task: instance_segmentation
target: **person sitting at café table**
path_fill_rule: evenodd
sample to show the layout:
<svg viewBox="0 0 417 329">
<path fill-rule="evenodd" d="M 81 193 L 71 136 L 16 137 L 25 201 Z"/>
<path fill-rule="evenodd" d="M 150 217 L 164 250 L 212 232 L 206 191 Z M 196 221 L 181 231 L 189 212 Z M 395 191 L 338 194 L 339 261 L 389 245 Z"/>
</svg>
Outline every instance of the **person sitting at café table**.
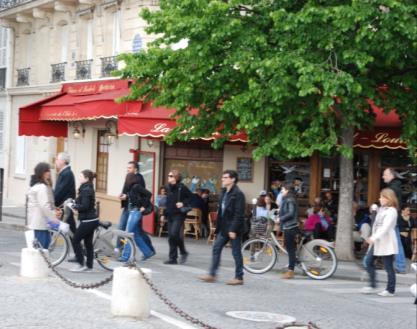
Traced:
<svg viewBox="0 0 417 329">
<path fill-rule="evenodd" d="M 326 210 L 323 205 L 315 205 L 313 210 L 313 214 L 309 216 L 304 224 L 304 231 L 312 233 L 315 239 L 321 238 L 328 239 L 329 237 L 329 230 L 331 223 L 331 218 L 327 215 Z"/>
<path fill-rule="evenodd" d="M 403 246 L 406 258 L 412 259 L 412 247 L 411 232 L 413 228 L 416 228 L 416 223 L 414 223 L 413 219 L 412 219 L 409 206 L 402 206 L 401 213 L 400 217 L 399 218 L 398 223 L 400 231 L 400 236 L 401 242 Z"/>
</svg>

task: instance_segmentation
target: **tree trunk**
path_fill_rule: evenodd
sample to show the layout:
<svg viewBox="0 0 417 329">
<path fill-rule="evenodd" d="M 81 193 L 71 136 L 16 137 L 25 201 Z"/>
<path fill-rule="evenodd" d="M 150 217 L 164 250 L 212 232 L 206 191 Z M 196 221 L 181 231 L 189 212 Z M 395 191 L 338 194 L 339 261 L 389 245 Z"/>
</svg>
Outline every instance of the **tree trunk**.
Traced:
<svg viewBox="0 0 417 329">
<path fill-rule="evenodd" d="M 338 216 L 336 238 L 336 254 L 339 260 L 354 260 L 353 249 L 353 213 L 352 209 L 354 188 L 353 175 L 353 158 L 347 158 L 341 154 L 340 161 L 340 180 L 338 210 Z M 345 128 L 342 133 L 342 142 L 348 147 L 353 148 L 353 142 L 354 128 Z"/>
</svg>

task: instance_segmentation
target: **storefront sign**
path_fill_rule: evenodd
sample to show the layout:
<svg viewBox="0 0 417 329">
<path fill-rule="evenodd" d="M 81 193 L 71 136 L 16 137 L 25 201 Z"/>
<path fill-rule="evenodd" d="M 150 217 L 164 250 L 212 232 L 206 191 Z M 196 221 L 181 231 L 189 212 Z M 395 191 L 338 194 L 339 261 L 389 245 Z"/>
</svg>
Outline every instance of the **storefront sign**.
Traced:
<svg viewBox="0 0 417 329">
<path fill-rule="evenodd" d="M 110 92 L 116 90 L 128 88 L 128 81 L 122 80 L 108 80 L 106 81 L 102 81 L 83 83 L 74 83 L 64 84 L 63 88 L 63 92 L 73 95 L 88 95 L 101 93 Z"/>
<path fill-rule="evenodd" d="M 152 133 L 160 133 L 167 134 L 173 129 L 169 127 L 168 126 L 166 123 L 156 123 L 150 131 Z"/>
<path fill-rule="evenodd" d="M 406 149 L 407 147 L 405 143 L 401 140 L 400 135 L 401 133 L 399 129 L 381 128 L 376 128 L 371 131 L 365 131 L 357 132 L 354 137 L 354 147 L 363 148 L 374 148 L 381 149 L 385 148 L 390 149 Z"/>
</svg>

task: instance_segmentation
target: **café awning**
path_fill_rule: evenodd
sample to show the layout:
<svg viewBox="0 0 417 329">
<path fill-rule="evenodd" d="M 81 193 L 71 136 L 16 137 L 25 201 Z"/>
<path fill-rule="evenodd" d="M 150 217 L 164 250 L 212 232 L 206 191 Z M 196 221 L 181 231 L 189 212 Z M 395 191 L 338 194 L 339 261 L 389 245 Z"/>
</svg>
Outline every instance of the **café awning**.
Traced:
<svg viewBox="0 0 417 329">
<path fill-rule="evenodd" d="M 129 94 L 129 82 L 126 80 L 104 80 L 79 83 L 68 83 L 63 85 L 60 93 L 20 108 L 19 115 L 19 135 L 34 136 L 42 136 L 67 137 L 67 122 L 71 121 L 90 120 L 117 118 L 121 115 L 127 112 L 132 108 L 141 106 L 140 102 L 115 103 L 115 99 Z"/>
<path fill-rule="evenodd" d="M 120 135 L 137 136 L 151 138 L 162 138 L 168 134 L 176 125 L 176 120 L 172 116 L 175 112 L 175 110 L 162 107 L 153 107 L 151 103 L 145 103 L 139 108 L 135 108 L 135 111 L 130 111 L 124 115 L 120 116 L 118 120 L 118 131 Z M 246 142 L 247 140 L 246 134 L 240 133 L 229 138 L 229 141 L 234 142 Z M 221 136 L 214 133 L 212 137 L 200 138 L 204 140 L 212 140 Z M 191 115 L 197 113 L 197 110 L 192 110 Z"/>
</svg>

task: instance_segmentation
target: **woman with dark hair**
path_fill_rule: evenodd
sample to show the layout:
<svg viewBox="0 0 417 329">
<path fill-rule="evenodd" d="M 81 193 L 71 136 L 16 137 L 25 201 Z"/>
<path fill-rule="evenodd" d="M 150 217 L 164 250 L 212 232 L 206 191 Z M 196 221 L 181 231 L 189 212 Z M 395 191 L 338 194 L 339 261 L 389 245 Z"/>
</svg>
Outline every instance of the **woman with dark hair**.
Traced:
<svg viewBox="0 0 417 329">
<path fill-rule="evenodd" d="M 279 220 L 284 236 L 285 245 L 288 253 L 289 260 L 288 271 L 281 277 L 284 279 L 292 279 L 294 276 L 294 270 L 296 259 L 296 236 L 299 231 L 298 208 L 294 194 L 293 189 L 293 185 L 290 183 L 285 183 L 281 190 L 283 197 L 281 205 L 279 209 Z"/>
<path fill-rule="evenodd" d="M 168 178 L 166 214 L 168 219 L 168 230 L 169 252 L 169 259 L 163 263 L 168 264 L 177 264 L 178 250 L 179 248 L 181 254 L 180 263 L 182 264 L 186 262 L 188 255 L 188 253 L 185 248 L 184 243 L 183 232 L 184 222 L 186 218 L 187 209 L 193 196 L 190 190 L 185 185 L 181 183 L 182 177 L 178 170 L 171 170 L 168 175 Z"/>
<path fill-rule="evenodd" d="M 34 237 L 41 244 L 44 249 L 48 249 L 50 242 L 50 235 L 48 231 L 48 225 L 47 227 L 48 220 L 58 220 L 59 214 L 54 211 L 54 202 L 51 179 L 50 164 L 42 162 L 37 164 L 34 170 L 34 175 L 31 175 L 30 188 L 27 194 L 28 200 L 28 228 L 34 230 Z"/>
<path fill-rule="evenodd" d="M 129 215 L 127 221 L 126 230 L 129 232 L 134 233 L 134 239 L 138 247 L 143 254 L 142 260 L 146 260 L 155 255 L 155 251 L 153 247 L 150 239 L 141 227 L 141 223 L 144 212 L 152 212 L 150 200 L 152 194 L 143 187 L 138 176 L 133 173 L 129 173 L 126 177 L 126 183 L 128 206 Z M 125 247 L 119 261 L 128 261 L 130 254 L 130 249 Z"/>
<path fill-rule="evenodd" d="M 74 250 L 78 264 L 78 266 L 70 271 L 77 272 L 88 272 L 92 270 L 94 257 L 93 238 L 95 229 L 98 227 L 99 223 L 95 207 L 95 194 L 93 181 L 96 176 L 97 175 L 90 170 L 83 170 L 80 175 L 79 180 L 81 184 L 78 191 L 78 195 L 74 203 L 70 204 L 70 208 L 78 212 L 78 219 L 80 223 L 73 237 L 73 244 Z M 82 239 L 83 240 L 86 251 L 87 260 L 85 265 L 81 244 Z"/>
</svg>

